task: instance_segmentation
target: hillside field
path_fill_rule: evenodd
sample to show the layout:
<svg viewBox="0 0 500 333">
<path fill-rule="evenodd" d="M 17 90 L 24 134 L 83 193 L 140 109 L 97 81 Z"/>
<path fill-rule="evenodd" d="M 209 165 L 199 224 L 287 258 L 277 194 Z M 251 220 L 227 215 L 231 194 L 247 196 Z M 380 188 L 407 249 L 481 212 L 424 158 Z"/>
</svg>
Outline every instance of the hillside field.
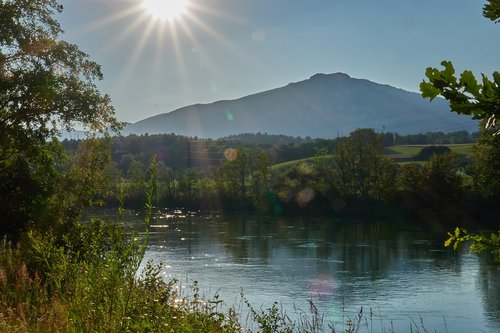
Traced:
<svg viewBox="0 0 500 333">
<path fill-rule="evenodd" d="M 411 160 L 414 156 L 418 154 L 422 148 L 433 145 L 397 145 L 393 146 L 389 146 L 384 148 L 384 155 L 395 160 Z M 454 152 L 460 155 L 468 155 L 472 153 L 472 148 L 475 144 L 446 144 L 442 146 L 447 146 Z"/>
<path fill-rule="evenodd" d="M 413 161 L 413 157 L 419 153 L 421 149 L 427 146 L 432 146 L 430 145 L 396 145 L 394 146 L 389 146 L 384 148 L 384 155 L 394 160 L 399 163 L 417 162 Z M 290 161 L 285 162 L 273 165 L 272 168 L 274 170 L 278 170 L 282 168 L 286 168 L 290 167 L 306 162 L 311 162 L 318 159 L 324 159 L 328 162 L 332 162 L 334 155 L 327 155 L 321 156 L 313 157 Z M 475 144 L 446 144 L 445 146 L 449 147 L 452 151 L 460 155 L 468 155 L 472 153 L 472 148 Z"/>
</svg>

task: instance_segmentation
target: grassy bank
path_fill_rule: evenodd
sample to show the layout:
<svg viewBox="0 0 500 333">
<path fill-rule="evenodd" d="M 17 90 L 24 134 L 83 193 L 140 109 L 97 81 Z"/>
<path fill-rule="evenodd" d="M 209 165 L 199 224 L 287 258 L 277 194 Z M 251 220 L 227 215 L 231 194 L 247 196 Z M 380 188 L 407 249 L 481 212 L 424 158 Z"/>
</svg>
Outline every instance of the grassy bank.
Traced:
<svg viewBox="0 0 500 333">
<path fill-rule="evenodd" d="M 71 239 L 66 237 L 64 246 L 57 244 L 62 240 L 50 236 L 30 233 L 20 246 L 14 246 L 3 240 L 0 249 L 0 332 L 232 332 L 238 332 L 241 326 L 231 312 L 221 313 L 218 307 L 219 303 L 201 300 L 197 294 L 189 300 L 178 293 L 175 281 L 165 281 L 160 274 L 161 266 L 148 263 L 140 273 L 139 268 L 143 257 L 145 243 L 135 235 L 127 235 L 119 224 L 93 220 L 90 224 L 80 226 Z"/>
</svg>

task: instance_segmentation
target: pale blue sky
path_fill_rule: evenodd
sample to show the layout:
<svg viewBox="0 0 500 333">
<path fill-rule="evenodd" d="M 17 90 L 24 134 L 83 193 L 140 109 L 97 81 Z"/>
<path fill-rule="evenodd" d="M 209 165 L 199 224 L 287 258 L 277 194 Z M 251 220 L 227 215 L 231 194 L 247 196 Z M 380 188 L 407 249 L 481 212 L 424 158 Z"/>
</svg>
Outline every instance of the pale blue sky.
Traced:
<svg viewBox="0 0 500 333">
<path fill-rule="evenodd" d="M 182 19 L 169 24 L 161 24 L 150 17 L 140 6 L 142 0 L 60 0 L 65 9 L 59 19 L 66 33 L 63 38 L 78 45 L 103 67 L 104 81 L 99 84 L 100 88 L 112 98 L 119 120 L 133 122 L 191 104 L 212 102 L 223 99 L 233 99 L 306 79 L 317 73 L 344 72 L 355 78 L 363 78 L 416 92 L 428 66 L 438 66 L 442 60 L 452 60 L 459 70 L 468 68 L 477 73 L 489 73 L 500 69 L 500 24 L 495 24 L 482 17 L 484 1 L 476 0 L 191 0 L 188 10 Z"/>
</svg>

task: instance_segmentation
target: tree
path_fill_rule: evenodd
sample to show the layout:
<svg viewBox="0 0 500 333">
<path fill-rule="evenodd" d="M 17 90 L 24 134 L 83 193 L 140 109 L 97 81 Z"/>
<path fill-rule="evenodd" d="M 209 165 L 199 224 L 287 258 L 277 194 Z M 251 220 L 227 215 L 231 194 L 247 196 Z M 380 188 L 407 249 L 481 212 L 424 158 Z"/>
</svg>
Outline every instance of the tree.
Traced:
<svg viewBox="0 0 500 333">
<path fill-rule="evenodd" d="M 131 163 L 127 172 L 127 180 L 128 178 L 126 195 L 127 203 L 135 207 L 140 207 L 144 204 L 145 200 L 145 195 L 146 189 L 145 185 L 147 174 L 147 168 L 143 162 L 134 160 Z"/>
<path fill-rule="evenodd" d="M 6 234 L 12 237 L 29 224 L 36 220 L 40 221 L 41 217 L 49 214 L 51 202 L 48 198 L 56 191 L 57 185 L 61 178 L 56 168 L 63 154 L 56 143 L 50 145 L 40 142 L 33 142 L 25 151 L 25 155 L 21 155 L 16 147 L 0 145 L 0 235 Z"/>
<path fill-rule="evenodd" d="M 246 195 L 248 171 L 247 159 L 248 155 L 244 148 L 240 148 L 236 149 L 230 149 L 231 155 L 228 155 L 230 158 L 222 163 L 219 170 L 219 180 L 222 192 L 229 198 L 236 198 L 240 200 L 244 199 Z"/>
<path fill-rule="evenodd" d="M 77 212 L 85 207 L 100 206 L 104 205 L 104 200 L 112 194 L 118 195 L 115 186 L 120 184 L 121 177 L 119 170 L 113 169 L 110 150 L 111 150 L 109 140 L 97 139 L 95 138 L 82 141 L 73 156 L 71 156 L 68 171 L 65 173 L 64 186 L 72 189 L 71 193 L 63 192 L 60 201 L 66 200 L 69 210 Z"/>
<path fill-rule="evenodd" d="M 78 122 L 91 131 L 102 131 L 111 125 L 115 127 L 119 125 L 114 118 L 114 110 L 107 95 L 101 95 L 93 81 L 103 79 L 100 67 L 75 45 L 58 39 L 63 32 L 58 22 L 53 18 L 53 14 L 62 12 L 62 6 L 55 0 L 13 0 L 0 2 L 0 77 L 0 121 L 3 136 L 17 131 L 28 132 L 46 138 L 57 133 L 63 126 L 70 129 Z"/>
<path fill-rule="evenodd" d="M 378 134 L 372 129 L 358 129 L 353 132 L 348 137 L 337 144 L 335 155 L 336 177 L 337 186 L 341 193 L 346 198 L 350 198 L 358 197 L 362 199 L 380 199 L 380 192 L 381 170 L 384 164 L 384 159 L 382 151 L 382 135 Z"/>
<path fill-rule="evenodd" d="M 474 185 L 474 189 L 482 198 L 490 200 L 495 208 L 500 197 L 500 135 L 490 135 L 486 129 L 481 129 L 477 145 L 473 148 L 474 158 L 474 162 L 472 168 L 472 173 Z"/>
<path fill-rule="evenodd" d="M 500 73 L 496 71 L 492 74 L 492 80 L 482 73 L 482 83 L 479 83 L 475 76 L 470 70 L 464 70 L 458 78 L 455 74 L 455 70 L 453 64 L 449 61 L 444 61 L 440 63 L 444 68 L 442 71 L 432 67 L 428 67 L 425 74 L 430 82 L 423 81 L 420 85 L 420 89 L 424 98 L 430 98 L 431 101 L 435 98 L 440 95 L 449 101 L 451 110 L 459 114 L 471 115 L 476 119 L 483 120 L 485 127 L 496 135 L 500 135 L 500 123 L 496 122 L 500 115 Z M 497 0 L 490 0 L 483 8 L 483 15 L 496 23 L 500 21 L 500 2 Z"/>
<path fill-rule="evenodd" d="M 90 133 L 103 132 L 109 128 L 116 129 L 121 125 L 115 119 L 109 96 L 100 94 L 94 82 L 103 78 L 100 67 L 75 45 L 59 39 L 63 31 L 53 16 L 64 8 L 55 0 L 0 0 L 0 185 L 0 233 L 14 233 L 29 224 L 36 224 L 38 219 L 53 203 L 50 198 L 57 192 L 65 189 L 58 186 L 63 165 L 62 151 L 55 137 L 63 129 L 71 129 L 78 124 Z"/>
<path fill-rule="evenodd" d="M 465 229 L 461 229 L 457 227 L 453 233 L 449 232 L 448 234 L 449 238 L 445 242 L 446 247 L 453 245 L 455 250 L 464 243 L 471 242 L 470 248 L 469 249 L 471 253 L 477 253 L 481 252 L 485 250 L 489 250 L 493 256 L 494 263 L 500 264 L 500 231 L 497 233 L 493 233 L 477 235 L 471 234 Z"/>
<path fill-rule="evenodd" d="M 262 151 L 257 153 L 257 160 L 256 164 L 257 170 L 255 177 L 253 180 L 254 188 L 255 195 L 261 195 L 269 190 L 270 181 L 271 161 L 271 156 L 266 152 Z"/>
<path fill-rule="evenodd" d="M 162 160 L 157 163 L 157 177 L 158 193 L 159 199 L 156 201 L 165 203 L 166 200 L 171 200 L 173 196 L 174 185 L 174 177 L 172 169 L 169 166 L 168 168 Z"/>
<path fill-rule="evenodd" d="M 500 122 L 496 122 L 500 117 L 500 73 L 496 71 L 492 74 L 492 80 L 483 74 L 480 84 L 472 72 L 468 70 L 463 71 L 458 78 L 455 74 L 455 69 L 450 61 L 444 61 L 440 64 L 445 68 L 441 71 L 435 68 L 429 67 L 425 73 L 429 81 L 424 81 L 419 85 L 423 97 L 433 99 L 440 95 L 449 101 L 451 110 L 459 114 L 471 115 L 476 119 L 481 120 L 482 129 L 478 147 L 476 151 L 475 173 L 474 177 L 475 185 L 488 197 L 499 198 L 500 187 L 498 162 L 500 158 Z M 466 237 L 460 237 L 460 232 L 455 232 L 455 239 L 450 233 L 450 238 L 445 245 L 455 243 L 455 248 L 464 240 L 472 240 L 471 250 L 480 251 L 488 246 L 493 248 L 493 253 L 500 254 L 500 244 L 492 235 L 490 243 L 488 236 L 482 235 L 471 235 L 466 232 Z M 500 0 L 490 0 L 483 6 L 483 15 L 496 23 L 500 22 Z"/>
<path fill-rule="evenodd" d="M 419 153 L 415 156 L 415 159 L 421 161 L 429 161 L 433 154 L 434 155 L 441 155 L 446 154 L 451 152 L 450 148 L 446 146 L 440 146 L 430 145 L 432 146 L 427 146 L 421 149 Z"/>
<path fill-rule="evenodd" d="M 468 70 L 463 71 L 459 77 L 455 77 L 455 70 L 451 61 L 444 61 L 440 64 L 445 68 L 441 71 L 435 68 L 428 67 L 425 74 L 430 82 L 423 81 L 420 85 L 420 89 L 423 97 L 433 99 L 440 95 L 449 101 L 451 110 L 459 114 L 470 115 L 477 119 L 485 121 L 485 128 L 490 130 L 496 135 L 500 134 L 500 124 L 496 122 L 500 115 L 500 73 L 495 71 L 492 75 L 493 80 L 489 79 L 486 75 L 482 74 L 482 83 L 479 83 L 472 72 Z"/>
<path fill-rule="evenodd" d="M 470 217 L 467 211 L 468 206 L 464 199 L 462 187 L 463 185 L 463 178 L 458 172 L 458 162 L 456 153 L 451 152 L 447 154 L 433 154 L 428 162 L 424 164 L 411 163 L 401 166 L 397 174 L 397 179 L 399 187 L 399 196 L 402 200 L 401 204 L 411 212 L 425 221 L 440 220 L 451 220 L 455 223 L 466 220 Z"/>
<path fill-rule="evenodd" d="M 196 198 L 197 190 L 198 175 L 195 168 L 187 168 L 189 169 L 184 169 L 178 174 L 177 179 L 177 199 L 184 203 L 190 203 L 195 202 Z"/>
<path fill-rule="evenodd" d="M 450 61 L 442 61 L 444 69 L 440 70 L 430 67 L 425 71 L 429 82 L 423 81 L 420 86 L 423 97 L 432 100 L 440 95 L 448 100 L 452 111 L 460 114 L 469 115 L 481 120 L 482 127 L 475 154 L 475 169 L 474 180 L 476 189 L 487 196 L 497 196 L 500 191 L 500 187 L 498 162 L 500 158 L 500 122 L 496 122 L 500 116 L 500 71 L 492 73 L 493 81 L 482 73 L 482 83 L 479 83 L 471 71 L 464 70 L 458 78 L 455 74 L 455 69 Z M 483 8 L 483 15 L 496 23 L 500 21 L 500 2 L 496 0 L 490 0 Z"/>
<path fill-rule="evenodd" d="M 500 2 L 497 0 L 490 0 L 483 8 L 483 15 L 496 23 L 500 22 Z"/>
</svg>

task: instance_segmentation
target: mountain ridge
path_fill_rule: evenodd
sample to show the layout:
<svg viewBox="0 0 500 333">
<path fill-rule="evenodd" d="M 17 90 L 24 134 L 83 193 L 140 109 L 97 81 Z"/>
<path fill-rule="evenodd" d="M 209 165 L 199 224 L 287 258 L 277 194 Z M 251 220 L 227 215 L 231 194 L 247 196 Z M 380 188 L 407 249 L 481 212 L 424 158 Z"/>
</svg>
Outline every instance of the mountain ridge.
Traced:
<svg viewBox="0 0 500 333">
<path fill-rule="evenodd" d="M 381 84 L 364 79 L 353 78 L 341 72 L 330 74 L 318 73 L 305 80 L 290 83 L 285 86 L 272 89 L 230 100 L 221 100 L 205 104 L 200 103 L 186 106 L 169 112 L 156 115 L 128 125 L 124 130 L 123 134 L 153 134 L 170 133 L 207 138 L 217 138 L 240 133 L 262 133 L 331 138 L 341 135 L 346 135 L 357 128 L 367 127 L 380 131 L 390 131 L 402 134 L 413 134 L 436 131 L 448 132 L 459 130 L 477 131 L 477 121 L 449 112 L 449 106 L 445 100 L 437 99 L 430 103 L 418 94 L 385 84 Z"/>
</svg>

